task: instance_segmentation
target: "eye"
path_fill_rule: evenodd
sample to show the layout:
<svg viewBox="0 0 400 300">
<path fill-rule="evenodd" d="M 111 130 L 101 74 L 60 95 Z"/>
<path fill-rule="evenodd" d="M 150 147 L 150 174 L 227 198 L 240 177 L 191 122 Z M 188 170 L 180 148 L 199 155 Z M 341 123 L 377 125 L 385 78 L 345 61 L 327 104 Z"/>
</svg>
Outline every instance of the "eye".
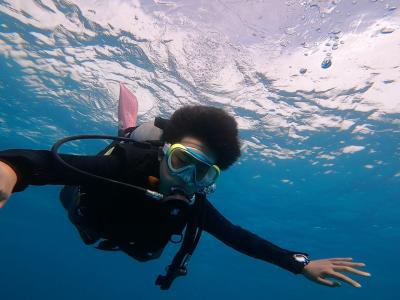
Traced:
<svg viewBox="0 0 400 300">
<path fill-rule="evenodd" d="M 190 157 L 185 152 L 178 150 L 177 150 L 172 153 L 171 160 L 172 166 L 177 169 L 184 167 L 190 164 L 191 164 L 192 161 Z"/>
<path fill-rule="evenodd" d="M 210 166 L 201 163 L 196 166 L 196 173 L 197 179 L 201 180 L 201 179 L 205 177 L 210 169 Z"/>
</svg>

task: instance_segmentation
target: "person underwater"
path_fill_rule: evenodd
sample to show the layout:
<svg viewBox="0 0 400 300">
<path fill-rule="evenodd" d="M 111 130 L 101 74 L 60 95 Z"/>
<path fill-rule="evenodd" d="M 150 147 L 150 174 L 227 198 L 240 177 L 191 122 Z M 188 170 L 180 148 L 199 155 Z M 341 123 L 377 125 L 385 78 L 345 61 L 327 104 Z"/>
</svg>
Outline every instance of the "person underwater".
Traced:
<svg viewBox="0 0 400 300">
<path fill-rule="evenodd" d="M 168 289 L 174 279 L 187 273 L 187 264 L 204 230 L 228 246 L 244 254 L 273 264 L 295 274 L 299 274 L 316 283 L 331 287 L 340 287 L 339 280 L 356 287 L 362 287 L 359 283 L 343 273 L 350 273 L 363 276 L 371 276 L 367 272 L 357 269 L 366 265 L 361 262 L 353 262 L 352 257 L 345 257 L 310 260 L 309 253 L 284 249 L 241 227 L 230 222 L 212 205 L 206 196 L 214 189 L 221 172 L 229 168 L 240 157 L 240 144 L 236 119 L 222 109 L 208 106 L 182 106 L 172 114 L 170 120 L 158 118 L 151 126 L 160 135 L 133 141 L 132 137 L 139 134 L 144 127 L 140 126 L 127 131 L 125 135 L 127 139 L 114 142 L 101 153 L 93 156 L 57 154 L 53 151 L 21 149 L 0 150 L 0 209 L 5 204 L 12 193 L 24 191 L 29 185 L 65 185 L 60 194 L 62 204 L 68 212 L 69 219 L 76 227 L 84 243 L 106 251 L 120 250 L 137 260 L 143 262 L 158 258 L 168 242 L 181 243 L 181 247 L 164 274 L 157 277 L 156 284 L 162 289 Z"/>
</svg>

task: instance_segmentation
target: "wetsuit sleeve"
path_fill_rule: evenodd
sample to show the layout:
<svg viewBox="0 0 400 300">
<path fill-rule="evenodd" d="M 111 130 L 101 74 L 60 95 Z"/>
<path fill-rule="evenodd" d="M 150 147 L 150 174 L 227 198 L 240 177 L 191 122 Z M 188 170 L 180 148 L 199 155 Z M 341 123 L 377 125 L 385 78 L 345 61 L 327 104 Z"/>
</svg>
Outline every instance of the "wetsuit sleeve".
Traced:
<svg viewBox="0 0 400 300">
<path fill-rule="evenodd" d="M 77 185 L 94 183 L 94 180 L 87 176 L 78 173 L 64 166 L 55 159 L 50 151 L 40 150 L 13 149 L 11 150 L 0 151 L 0 160 L 9 165 L 17 173 L 17 183 L 13 192 L 23 191 L 28 185 L 44 185 L 48 184 L 59 185 Z M 73 166 L 88 172 L 105 177 L 114 178 L 118 177 L 118 171 L 124 163 L 124 159 L 117 155 L 107 156 L 90 156 L 68 155 L 61 155 L 62 159 Z"/>
<path fill-rule="evenodd" d="M 217 210 L 207 199 L 206 199 L 203 223 L 203 229 L 228 246 L 240 252 L 249 256 L 269 262 L 296 274 L 302 273 L 303 265 L 292 258 L 293 254 L 298 253 L 303 254 L 308 256 L 308 254 L 303 252 L 295 252 L 283 249 L 247 230 L 239 226 L 234 225 L 221 214 Z"/>
</svg>

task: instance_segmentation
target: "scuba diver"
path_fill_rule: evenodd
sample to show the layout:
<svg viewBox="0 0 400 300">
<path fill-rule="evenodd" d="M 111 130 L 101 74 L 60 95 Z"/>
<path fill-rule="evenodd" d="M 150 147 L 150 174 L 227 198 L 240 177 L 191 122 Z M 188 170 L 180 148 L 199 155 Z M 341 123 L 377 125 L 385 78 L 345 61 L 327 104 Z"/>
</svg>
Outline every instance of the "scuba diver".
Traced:
<svg viewBox="0 0 400 300">
<path fill-rule="evenodd" d="M 231 166 L 240 157 L 240 145 L 237 124 L 234 118 L 222 109 L 208 106 L 182 106 L 173 113 L 170 119 L 157 118 L 152 122 L 124 130 L 122 138 L 117 138 L 98 155 L 78 155 L 60 154 L 56 151 L 62 144 L 71 140 L 97 137 L 85 136 L 64 139 L 54 145 L 52 151 L 20 149 L 0 151 L 0 208 L 5 204 L 12 193 L 24 191 L 29 185 L 65 185 L 60 194 L 62 204 L 68 212 L 69 219 L 76 227 L 84 243 L 106 251 L 122 251 L 136 260 L 143 262 L 158 258 L 169 241 L 182 244 L 165 273 L 157 277 L 156 284 L 163 290 L 168 289 L 176 277 L 186 275 L 188 262 L 200 238 L 201 232 L 205 231 L 232 248 L 246 255 L 271 263 L 295 274 L 301 274 L 311 281 L 331 287 L 341 286 L 337 279 L 356 287 L 361 286 L 358 282 L 343 274 L 345 272 L 363 276 L 371 275 L 358 269 L 366 264 L 354 261 L 351 257 L 310 260 L 308 253 L 284 249 L 229 221 L 207 200 L 207 195 L 213 191 L 222 171 Z"/>
</svg>

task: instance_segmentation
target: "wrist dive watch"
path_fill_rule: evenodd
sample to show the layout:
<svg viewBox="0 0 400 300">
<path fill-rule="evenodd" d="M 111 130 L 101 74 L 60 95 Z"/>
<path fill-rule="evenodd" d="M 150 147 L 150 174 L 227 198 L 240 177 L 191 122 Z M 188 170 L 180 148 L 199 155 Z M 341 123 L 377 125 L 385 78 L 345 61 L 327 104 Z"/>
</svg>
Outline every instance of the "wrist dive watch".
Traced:
<svg viewBox="0 0 400 300">
<path fill-rule="evenodd" d="M 310 260 L 308 256 L 304 254 L 293 254 L 293 256 L 292 256 L 294 260 L 304 265 L 303 266 L 303 267 L 310 263 Z"/>
</svg>

